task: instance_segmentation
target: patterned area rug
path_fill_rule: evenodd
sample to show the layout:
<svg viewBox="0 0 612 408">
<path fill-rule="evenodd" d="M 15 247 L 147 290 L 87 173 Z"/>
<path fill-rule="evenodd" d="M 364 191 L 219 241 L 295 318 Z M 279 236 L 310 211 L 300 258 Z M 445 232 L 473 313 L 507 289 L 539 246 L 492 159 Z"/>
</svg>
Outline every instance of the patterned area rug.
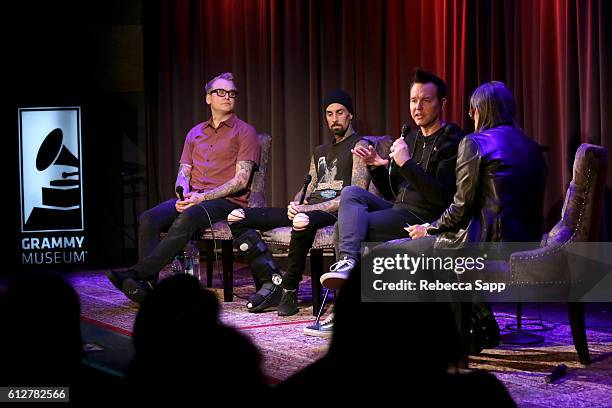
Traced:
<svg viewBox="0 0 612 408">
<path fill-rule="evenodd" d="M 213 287 L 222 305 L 221 319 L 223 323 L 236 328 L 249 337 L 258 347 L 263 357 L 265 374 L 274 381 L 282 381 L 327 353 L 329 340 L 303 335 L 302 328 L 314 321 L 311 300 L 310 281 L 307 275 L 302 283 L 299 294 L 299 313 L 289 317 L 279 317 L 274 310 L 259 314 L 248 313 L 245 308 L 246 299 L 254 290 L 250 271 L 246 268 L 240 268 L 234 271 L 234 302 L 222 302 L 223 294 L 220 273 L 214 273 Z M 81 302 L 81 312 L 83 320 L 127 335 L 131 334 L 138 306 L 115 289 L 105 276 L 106 270 L 101 270 L 70 275 L 69 280 L 79 294 Z M 169 270 L 165 269 L 161 274 L 162 278 L 169 275 Z"/>
<path fill-rule="evenodd" d="M 522 347 L 504 345 L 470 358 L 470 368 L 487 370 L 497 376 L 505 385 L 520 407 L 612 407 L 612 317 L 608 321 L 589 328 L 587 335 L 593 363 L 586 367 L 578 363 L 568 324 L 555 323 L 544 335 L 545 342 L 536 346 Z M 248 268 L 241 267 L 234 272 L 235 302 L 222 303 L 222 321 L 249 336 L 262 353 L 265 374 L 274 381 L 281 381 L 324 355 L 328 347 L 328 340 L 305 336 L 302 332 L 303 327 L 313 321 L 309 278 L 305 277 L 300 288 L 300 313 L 290 317 L 278 317 L 275 311 L 259 314 L 250 314 L 244 309 L 245 299 L 254 290 Z M 113 288 L 104 275 L 105 271 L 94 271 L 72 275 L 69 279 L 80 295 L 83 319 L 124 334 L 130 334 L 138 307 Z M 545 383 L 544 378 L 559 363 L 567 364 L 567 373 L 563 378 L 552 384 Z M 511 313 L 496 313 L 501 328 L 515 321 L 515 315 Z M 215 273 L 214 287 L 221 288 L 219 273 Z M 221 300 L 222 289 L 214 289 Z M 163 278 L 169 271 L 162 271 Z"/>
<path fill-rule="evenodd" d="M 566 324 L 557 324 L 553 329 L 542 334 L 546 341 L 536 346 L 525 346 L 521 347 L 506 345 L 490 350 L 486 350 L 482 355 L 470 357 L 470 368 L 484 369 L 496 375 L 505 385 L 519 406 L 526 407 L 612 407 L 612 345 L 611 320 L 607 327 L 587 329 L 587 334 L 592 362 L 589 366 L 584 366 L 577 361 L 577 354 L 572 342 L 570 327 Z M 552 384 L 547 384 L 544 379 L 557 365 L 563 363 L 568 367 L 566 375 Z M 517 320 L 512 314 L 497 318 L 500 328 Z"/>
</svg>

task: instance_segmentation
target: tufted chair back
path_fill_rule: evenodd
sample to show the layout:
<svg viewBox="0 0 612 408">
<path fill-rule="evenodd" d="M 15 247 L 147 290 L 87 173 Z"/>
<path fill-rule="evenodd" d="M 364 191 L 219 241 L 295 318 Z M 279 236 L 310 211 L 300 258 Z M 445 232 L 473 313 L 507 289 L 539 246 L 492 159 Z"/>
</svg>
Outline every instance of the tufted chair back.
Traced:
<svg viewBox="0 0 612 408">
<path fill-rule="evenodd" d="M 257 134 L 257 135 L 261 148 L 261 153 L 259 166 L 256 172 L 254 172 L 251 184 L 251 192 L 248 203 L 249 207 L 266 207 L 266 178 L 268 170 L 269 159 L 271 147 L 271 136 L 268 134 Z"/>
<path fill-rule="evenodd" d="M 542 246 L 558 244 L 569 242 L 591 242 L 601 240 L 599 235 L 603 209 L 603 194 L 606 181 L 607 161 L 607 148 L 590 144 L 582 144 L 576 152 L 573 169 L 573 176 L 566 193 L 561 215 L 561 219 L 542 240 Z"/>
</svg>

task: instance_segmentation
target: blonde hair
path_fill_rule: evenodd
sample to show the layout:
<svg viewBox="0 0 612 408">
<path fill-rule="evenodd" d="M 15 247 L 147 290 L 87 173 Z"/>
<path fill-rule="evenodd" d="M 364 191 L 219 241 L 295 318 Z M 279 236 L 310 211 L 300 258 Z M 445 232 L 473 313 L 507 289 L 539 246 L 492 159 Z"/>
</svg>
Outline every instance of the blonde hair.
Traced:
<svg viewBox="0 0 612 408">
<path fill-rule="evenodd" d="M 229 81 L 234 82 L 234 78 L 232 73 L 230 72 L 225 72 L 216 76 L 206 83 L 204 90 L 207 95 L 212 89 L 212 85 L 215 84 L 213 83 L 219 79 L 223 79 Z"/>
</svg>

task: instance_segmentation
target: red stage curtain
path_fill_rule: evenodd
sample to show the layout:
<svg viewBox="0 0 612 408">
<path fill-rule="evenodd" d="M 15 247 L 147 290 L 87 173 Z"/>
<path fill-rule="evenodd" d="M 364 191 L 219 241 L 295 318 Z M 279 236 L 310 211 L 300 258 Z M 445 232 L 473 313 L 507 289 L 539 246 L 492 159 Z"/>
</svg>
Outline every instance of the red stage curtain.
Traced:
<svg viewBox="0 0 612 408">
<path fill-rule="evenodd" d="M 409 86 L 413 69 L 418 66 L 434 71 L 447 81 L 450 92 L 445 117 L 471 131 L 473 126 L 467 116 L 470 93 L 481 83 L 492 80 L 504 80 L 516 96 L 520 126 L 537 141 L 550 148 L 547 157 L 550 170 L 545 207 L 551 219 L 558 219 L 560 206 L 571 172 L 574 151 L 582 141 L 610 147 L 611 133 L 610 61 L 612 40 L 612 2 L 604 0 L 519 0 L 509 1 L 458 0 L 358 1 L 240 0 L 168 1 L 145 2 L 145 29 L 148 117 L 149 198 L 154 201 L 171 196 L 186 131 L 209 116 L 203 97 L 204 81 L 224 71 L 234 72 L 240 92 L 237 114 L 263 132 L 271 133 L 273 140 L 268 203 L 283 207 L 298 189 L 307 170 L 311 148 L 329 139 L 320 102 L 327 91 L 340 87 L 353 95 L 357 129 L 363 134 L 390 134 L 397 138 L 402 122 L 409 120 Z"/>
</svg>

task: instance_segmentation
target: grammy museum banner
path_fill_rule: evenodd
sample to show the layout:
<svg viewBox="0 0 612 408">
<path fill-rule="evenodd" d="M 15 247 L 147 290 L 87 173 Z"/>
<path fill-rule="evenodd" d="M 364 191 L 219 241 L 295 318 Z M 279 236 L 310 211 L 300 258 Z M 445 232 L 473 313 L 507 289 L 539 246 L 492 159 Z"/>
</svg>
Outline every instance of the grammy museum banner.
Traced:
<svg viewBox="0 0 612 408">
<path fill-rule="evenodd" d="M 83 264 L 87 262 L 87 255 L 83 200 L 82 148 L 81 135 L 81 107 L 37 107 L 18 109 L 20 176 L 21 244 L 21 257 L 23 265 L 46 265 Z"/>
</svg>

